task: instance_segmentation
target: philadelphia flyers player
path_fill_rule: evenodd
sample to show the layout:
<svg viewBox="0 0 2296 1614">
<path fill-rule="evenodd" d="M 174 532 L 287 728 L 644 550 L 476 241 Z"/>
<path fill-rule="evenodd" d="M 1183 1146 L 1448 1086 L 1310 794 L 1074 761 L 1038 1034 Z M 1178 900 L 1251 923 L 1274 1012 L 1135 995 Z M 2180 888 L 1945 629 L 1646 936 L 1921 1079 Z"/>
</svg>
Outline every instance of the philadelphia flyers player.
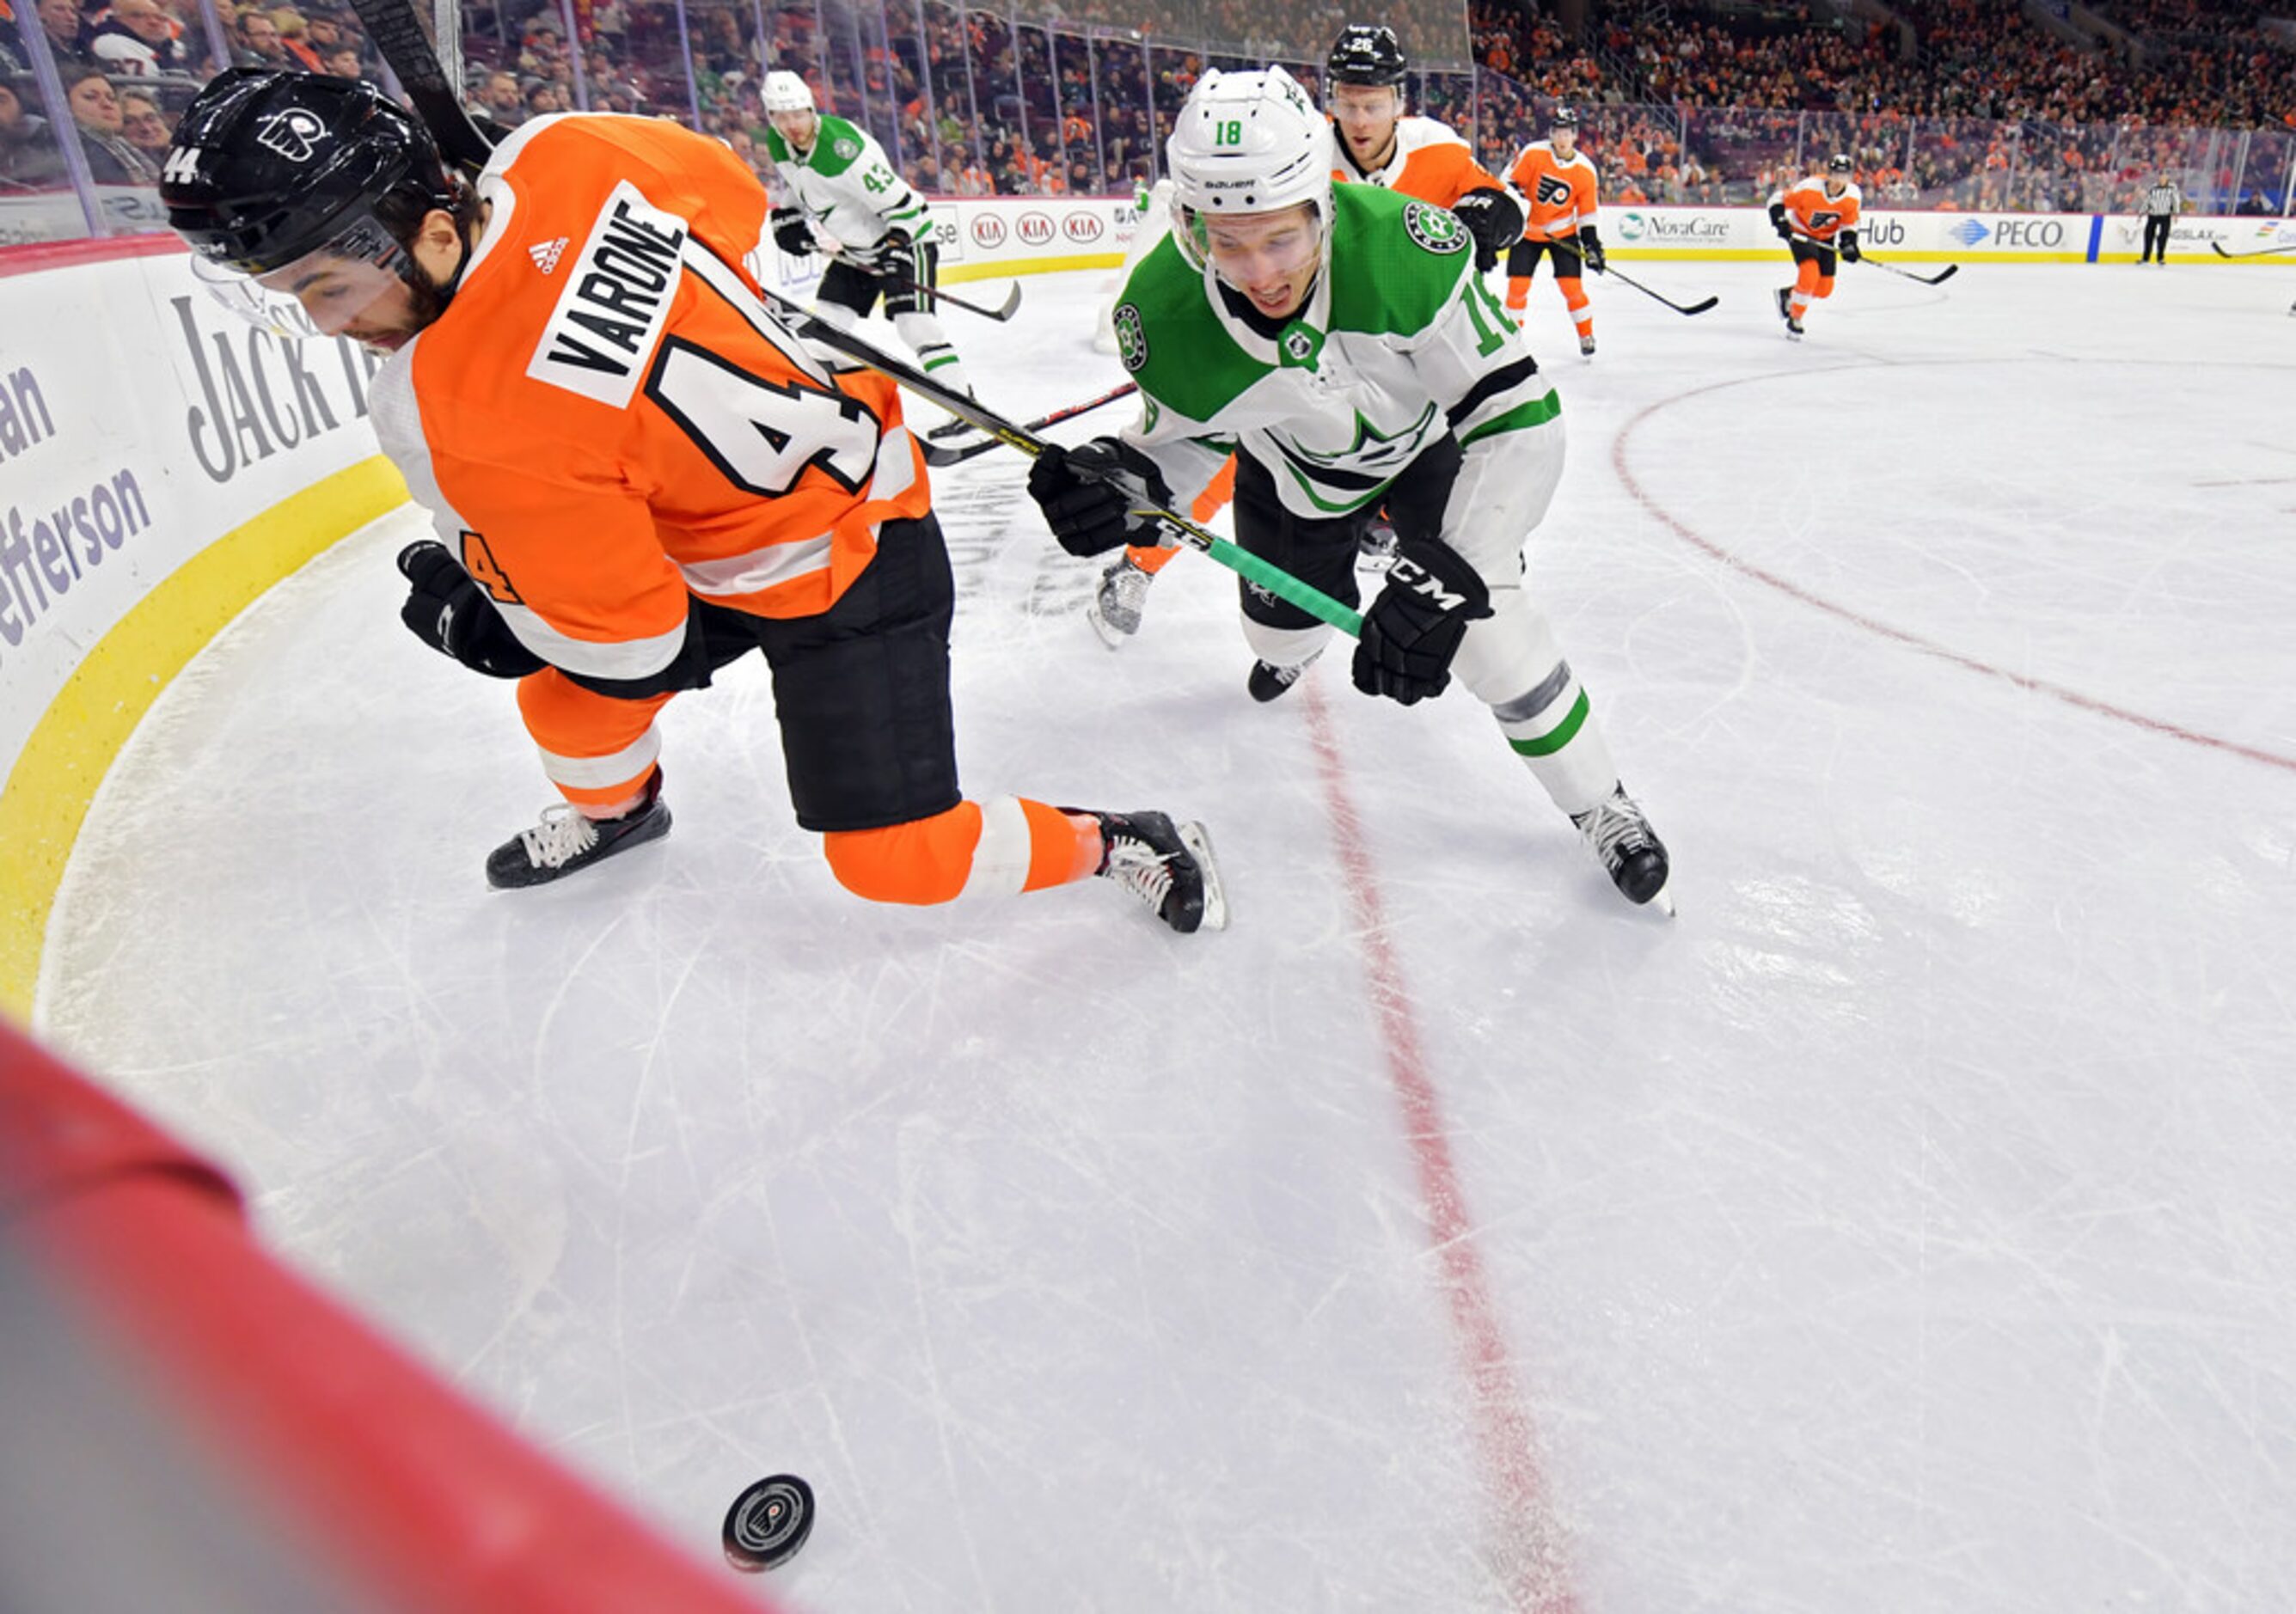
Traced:
<svg viewBox="0 0 2296 1614">
<path fill-rule="evenodd" d="M 750 267 L 769 229 L 767 194 L 727 146 L 661 119 L 569 114 L 531 120 L 504 140 L 473 184 L 448 174 L 429 134 L 373 86 L 353 80 L 246 68 L 224 73 L 202 90 L 179 122 L 161 184 L 170 224 L 250 307 L 281 299 L 321 329 L 391 352 L 371 392 L 379 436 L 439 533 L 400 555 L 410 588 L 402 619 L 427 644 L 482 674 L 517 681 L 518 708 L 562 801 L 487 859 L 489 882 L 516 888 L 559 879 L 668 831 L 656 717 L 669 700 L 753 649 L 769 662 L 791 801 L 843 886 L 873 900 L 922 904 L 1041 889 L 1098 873 L 1129 889 L 1177 931 L 1220 926 L 1226 905 L 1202 829 L 1159 814 L 1064 809 L 1015 797 L 968 799 L 958 788 L 947 677 L 952 576 L 918 450 L 890 382 L 865 373 L 832 373 L 767 311 Z"/>
<path fill-rule="evenodd" d="M 1509 172 L 1508 183 L 1525 201 L 1526 216 L 1521 240 L 1509 250 L 1506 306 L 1520 325 L 1527 308 L 1529 286 L 1541 255 L 1552 253 L 1554 280 L 1575 325 L 1582 355 L 1591 357 L 1595 351 L 1591 303 L 1583 288 L 1583 268 L 1603 273 L 1607 260 L 1597 230 L 1598 187 L 1595 165 L 1577 147 L 1578 116 L 1569 108 L 1558 108 L 1550 119 L 1549 138 L 1523 146 Z"/>
<path fill-rule="evenodd" d="M 1800 340 L 1804 333 L 1803 321 L 1811 299 L 1830 298 L 1833 285 L 1836 255 L 1854 264 L 1861 258 L 1858 234 L 1862 193 L 1851 178 L 1852 160 L 1843 153 L 1830 158 L 1824 176 L 1812 175 L 1773 195 L 1767 209 L 1775 231 L 1789 244 L 1798 270 L 1794 284 L 1775 291 L 1776 304 L 1790 339 Z"/>
</svg>

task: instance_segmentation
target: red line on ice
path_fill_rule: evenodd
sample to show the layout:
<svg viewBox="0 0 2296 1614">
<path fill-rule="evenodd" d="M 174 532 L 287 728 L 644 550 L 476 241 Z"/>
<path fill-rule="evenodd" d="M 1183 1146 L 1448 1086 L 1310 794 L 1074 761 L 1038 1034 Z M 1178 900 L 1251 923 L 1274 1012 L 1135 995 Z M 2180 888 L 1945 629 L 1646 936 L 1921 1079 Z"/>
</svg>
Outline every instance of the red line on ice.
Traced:
<svg viewBox="0 0 2296 1614">
<path fill-rule="evenodd" d="M 1734 553 L 1693 529 L 1659 503 L 1636 479 L 1628 464 L 1628 446 L 1636 430 L 1660 410 L 1699 395 L 1773 377 L 1759 376 L 1737 378 L 1680 393 L 1649 405 L 1629 420 L 1613 440 L 1611 459 L 1623 487 L 1644 509 L 1689 545 L 1723 564 L 1800 602 L 1890 641 L 2017 687 L 2164 736 L 2234 755 L 2281 769 L 2296 772 L 2296 758 L 2257 749 L 2131 710 L 2048 681 L 2010 671 L 1832 602 Z"/>
<path fill-rule="evenodd" d="M 1303 687 L 1307 716 L 1345 890 L 1361 941 L 1382 1054 L 1403 1114 L 1433 1255 L 1439 1265 L 1449 1318 L 1468 1382 L 1471 1431 L 1492 1495 L 1512 1606 L 1521 1614 L 1576 1614 L 1579 1605 L 1569 1580 L 1560 1530 L 1538 1463 L 1533 1424 L 1516 1382 L 1512 1359 L 1447 1142 L 1449 1128 L 1423 1048 L 1409 987 L 1386 922 L 1374 859 L 1348 789 L 1347 770 L 1326 700 L 1312 681 Z"/>
</svg>

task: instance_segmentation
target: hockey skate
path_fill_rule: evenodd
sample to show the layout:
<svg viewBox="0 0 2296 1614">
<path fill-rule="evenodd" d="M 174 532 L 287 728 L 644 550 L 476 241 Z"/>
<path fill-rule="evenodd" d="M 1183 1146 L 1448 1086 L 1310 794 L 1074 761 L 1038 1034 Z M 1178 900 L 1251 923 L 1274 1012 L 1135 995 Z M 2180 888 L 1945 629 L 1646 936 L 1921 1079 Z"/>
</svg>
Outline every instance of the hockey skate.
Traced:
<svg viewBox="0 0 2296 1614">
<path fill-rule="evenodd" d="M 1255 701 L 1266 703 L 1274 701 L 1293 687 L 1322 652 L 1320 648 L 1302 662 L 1290 666 L 1277 666 L 1263 660 L 1256 660 L 1247 676 L 1247 691 Z"/>
<path fill-rule="evenodd" d="M 1591 358 L 1596 353 L 1596 345 L 1595 338 L 1591 333 L 1579 337 L 1579 350 L 1583 356 Z"/>
<path fill-rule="evenodd" d="M 1201 822 L 1176 822 L 1161 812 L 1111 813 L 1082 809 L 1062 809 L 1093 816 L 1100 825 L 1104 853 L 1095 876 L 1113 881 L 1137 897 L 1164 922 L 1180 933 L 1224 929 L 1227 922 L 1226 902 L 1208 834 Z"/>
<path fill-rule="evenodd" d="M 1800 340 L 1805 333 L 1804 326 L 1799 319 L 1789 316 L 1785 323 L 1785 330 L 1789 340 Z"/>
<path fill-rule="evenodd" d="M 1118 649 L 1139 630 L 1145 597 L 1154 575 L 1136 565 L 1127 552 L 1103 571 L 1086 614 L 1095 633 L 1111 650 Z"/>
<path fill-rule="evenodd" d="M 592 820 L 570 803 L 560 802 L 545 808 L 536 828 L 522 831 L 489 854 L 486 867 L 488 884 L 496 889 L 520 889 L 555 881 L 627 848 L 664 836 L 671 826 L 671 812 L 660 799 L 661 774 L 657 767 L 639 804 L 627 813 L 611 819 Z"/>
<path fill-rule="evenodd" d="M 1638 905 L 1653 903 L 1670 916 L 1675 911 L 1673 901 L 1666 890 L 1670 870 L 1668 851 L 1651 828 L 1644 811 L 1620 784 L 1615 788 L 1610 798 L 1584 813 L 1572 815 L 1572 819 L 1621 894 Z"/>
<path fill-rule="evenodd" d="M 1792 288 L 1779 288 L 1775 292 L 1775 304 L 1780 319 L 1792 323 L 1792 317 L 1791 311 Z"/>
</svg>

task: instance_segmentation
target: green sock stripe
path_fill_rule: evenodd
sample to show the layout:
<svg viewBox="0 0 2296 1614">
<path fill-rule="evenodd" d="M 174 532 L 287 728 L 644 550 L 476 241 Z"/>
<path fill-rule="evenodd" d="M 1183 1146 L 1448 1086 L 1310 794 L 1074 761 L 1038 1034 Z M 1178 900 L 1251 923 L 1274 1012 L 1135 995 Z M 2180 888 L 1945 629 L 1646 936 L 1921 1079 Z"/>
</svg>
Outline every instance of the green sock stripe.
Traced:
<svg viewBox="0 0 2296 1614">
<path fill-rule="evenodd" d="M 922 368 L 929 373 L 960 363 L 959 356 L 951 354 L 946 356 L 925 360 Z"/>
<path fill-rule="evenodd" d="M 1526 757 L 1539 757 L 1550 755 L 1560 750 L 1570 741 L 1583 725 L 1591 709 L 1587 692 L 1582 688 L 1576 701 L 1561 724 L 1544 736 L 1529 739 L 1509 739 L 1509 744 L 1517 754 Z"/>
</svg>

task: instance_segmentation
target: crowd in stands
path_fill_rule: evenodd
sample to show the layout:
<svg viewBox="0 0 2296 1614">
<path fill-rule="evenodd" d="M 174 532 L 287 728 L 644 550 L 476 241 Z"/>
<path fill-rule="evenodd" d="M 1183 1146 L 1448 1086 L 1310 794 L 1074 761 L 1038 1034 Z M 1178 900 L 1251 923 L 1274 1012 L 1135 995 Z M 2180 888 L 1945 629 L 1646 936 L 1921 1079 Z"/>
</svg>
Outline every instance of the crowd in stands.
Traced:
<svg viewBox="0 0 2296 1614">
<path fill-rule="evenodd" d="M 1754 201 L 1833 150 L 1849 151 L 1874 204 L 1992 209 L 2120 209 L 2163 168 L 2201 200 L 2283 209 L 2295 147 L 2296 53 L 2267 38 L 2245 0 L 2094 0 L 2123 34 L 2085 44 L 1996 0 L 1888 0 L 1902 23 L 1848 23 L 1805 1 L 1595 0 L 1586 36 L 1568 37 L 1545 0 L 1472 0 L 1465 35 L 1416 52 L 1421 61 L 1474 58 L 1474 72 L 1414 72 L 1409 101 L 1469 135 L 1487 166 L 1502 172 L 1559 103 L 1577 109 L 1609 203 Z M 471 104 L 502 127 L 573 107 L 672 117 L 720 136 L 763 174 L 764 119 L 755 92 L 766 64 L 800 71 L 824 108 L 872 130 L 914 183 L 937 194 L 1120 193 L 1152 177 L 1177 110 L 1204 70 L 1283 61 L 1320 94 L 1319 40 L 1341 13 L 1322 1 L 1201 0 L 1147 34 L 1121 24 L 1118 0 L 988 12 L 938 1 L 467 0 L 462 40 Z M 380 78 L 381 67 L 350 10 L 335 0 L 0 0 L 0 198 L 68 184 L 52 115 L 29 68 L 27 5 L 64 85 L 63 110 L 98 185 L 153 185 L 172 120 L 201 84 L 227 61 Z"/>
</svg>

